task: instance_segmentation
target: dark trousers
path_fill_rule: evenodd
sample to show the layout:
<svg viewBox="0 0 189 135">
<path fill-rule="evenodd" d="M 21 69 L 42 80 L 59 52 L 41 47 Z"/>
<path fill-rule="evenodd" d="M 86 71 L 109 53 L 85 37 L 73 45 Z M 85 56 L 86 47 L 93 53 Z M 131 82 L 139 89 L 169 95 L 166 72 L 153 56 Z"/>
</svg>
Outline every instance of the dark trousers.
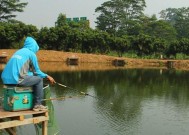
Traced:
<svg viewBox="0 0 189 135">
<path fill-rule="evenodd" d="M 28 76 L 24 77 L 24 80 L 20 83 L 18 84 L 21 86 L 31 87 L 33 88 L 34 96 L 34 105 L 41 105 L 41 103 L 43 96 L 43 78 L 36 76 Z"/>
</svg>

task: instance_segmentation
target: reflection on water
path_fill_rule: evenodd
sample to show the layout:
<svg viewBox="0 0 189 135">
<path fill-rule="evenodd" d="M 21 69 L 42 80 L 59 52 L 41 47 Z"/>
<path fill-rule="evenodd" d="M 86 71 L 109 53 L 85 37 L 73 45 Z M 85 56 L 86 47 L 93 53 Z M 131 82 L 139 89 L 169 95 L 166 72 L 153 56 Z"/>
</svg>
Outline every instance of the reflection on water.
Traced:
<svg viewBox="0 0 189 135">
<path fill-rule="evenodd" d="M 40 69 L 41 67 L 42 71 L 52 71 L 50 72 L 55 71 L 55 72 L 59 71 L 57 72 L 66 71 L 75 71 L 88 70 L 92 71 L 90 70 L 103 70 L 112 69 L 116 69 L 118 68 L 110 64 L 106 63 L 102 64 L 104 63 L 100 64 L 98 63 L 80 63 L 77 65 L 68 65 L 64 62 L 41 62 L 40 65 Z M 125 67 L 121 67 L 119 68 L 123 68 Z"/>
<path fill-rule="evenodd" d="M 79 91 L 71 90 L 57 86 L 56 87 L 55 95 L 72 95 L 77 94 L 80 90 L 96 96 L 104 101 L 89 97 L 65 101 L 63 103 L 60 101 L 53 104 L 60 109 L 62 113 L 57 114 L 63 117 L 60 123 L 66 134 L 89 135 L 107 135 L 105 134 L 112 135 L 139 134 L 145 135 L 158 134 L 182 134 L 184 135 L 189 131 L 187 127 L 189 123 L 188 105 L 189 101 L 188 80 L 189 72 L 163 70 L 131 69 L 125 70 L 94 71 L 84 71 L 55 73 L 51 73 L 56 77 L 56 80 L 74 88 Z M 113 104 L 109 103 L 113 102 Z"/>
<path fill-rule="evenodd" d="M 44 102 L 44 106 L 45 104 L 48 108 L 49 121 L 48 122 L 48 134 L 51 135 L 56 135 L 60 133 L 60 130 L 58 125 L 57 124 L 56 118 L 54 114 L 54 107 L 51 100 L 45 100 Z M 51 97 L 51 90 L 48 86 L 48 88 L 44 89 L 44 99 L 50 99 Z M 41 134 L 42 132 L 42 126 L 40 122 L 39 124 L 37 124 L 35 125 L 37 134 Z"/>
<path fill-rule="evenodd" d="M 169 135 L 167 134 L 176 135 L 187 135 L 189 131 L 188 124 L 189 126 L 189 87 L 188 82 L 189 76 L 189 72 L 159 69 L 115 69 L 117 70 L 87 71 L 79 71 L 79 70 L 70 72 L 68 71 L 46 71 L 54 77 L 56 81 L 75 89 L 70 89 L 57 85 L 51 86 L 51 97 L 70 96 L 76 96 L 82 91 L 98 98 L 94 98 L 89 96 L 79 96 L 76 98 L 69 98 L 65 100 L 54 100 L 50 105 L 53 109 L 52 117 L 55 124 L 53 129 L 58 130 L 60 135 L 136 135 Z M 26 130 L 32 130 L 31 128 Z"/>
</svg>

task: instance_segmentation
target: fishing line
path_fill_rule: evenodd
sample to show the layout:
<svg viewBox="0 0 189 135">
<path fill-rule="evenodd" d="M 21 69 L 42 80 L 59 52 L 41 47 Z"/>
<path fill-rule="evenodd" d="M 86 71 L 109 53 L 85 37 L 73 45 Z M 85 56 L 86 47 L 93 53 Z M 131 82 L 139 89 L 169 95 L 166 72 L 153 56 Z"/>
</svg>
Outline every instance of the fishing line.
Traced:
<svg viewBox="0 0 189 135">
<path fill-rule="evenodd" d="M 55 82 L 57 83 L 55 84 L 58 84 L 60 86 L 71 89 L 72 90 L 79 91 L 82 95 L 89 96 L 93 97 L 94 98 L 98 98 L 94 96 L 84 92 L 78 90 L 68 86 L 64 85 L 60 83 Z"/>
<path fill-rule="evenodd" d="M 66 96 L 68 97 L 64 96 L 59 97 L 51 98 L 42 99 L 42 101 L 55 100 L 63 100 L 72 98 L 76 98 L 77 96 L 77 98 L 82 96 L 83 95 L 79 95 L 75 96 Z"/>
<path fill-rule="evenodd" d="M 104 102 L 105 101 L 97 97 L 92 95 L 78 90 L 68 86 L 64 85 L 60 83 L 56 82 L 56 84 L 58 84 L 60 86 L 71 89 L 71 90 L 75 90 L 80 92 L 80 94 L 87 96 L 89 96 L 102 101 Z M 109 104 L 114 104 L 112 102 Z"/>
</svg>

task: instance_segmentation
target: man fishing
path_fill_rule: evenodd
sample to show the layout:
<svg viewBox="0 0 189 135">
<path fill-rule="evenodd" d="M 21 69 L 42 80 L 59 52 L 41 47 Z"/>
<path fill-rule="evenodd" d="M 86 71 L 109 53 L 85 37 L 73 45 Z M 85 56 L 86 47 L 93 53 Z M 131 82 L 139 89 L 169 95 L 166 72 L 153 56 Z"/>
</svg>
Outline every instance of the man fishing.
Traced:
<svg viewBox="0 0 189 135">
<path fill-rule="evenodd" d="M 36 54 L 39 49 L 39 47 L 36 41 L 31 37 L 27 37 L 25 40 L 23 48 L 22 48 L 15 52 L 6 65 L 1 75 L 2 80 L 5 85 L 22 86 L 31 87 L 33 88 L 34 96 L 34 105 L 33 110 L 36 111 L 44 111 L 48 109 L 45 105 L 44 107 L 41 102 L 43 97 L 43 78 L 47 78 L 53 85 L 55 82 L 55 80 L 50 76 L 42 72 L 39 67 L 37 58 Z"/>
</svg>

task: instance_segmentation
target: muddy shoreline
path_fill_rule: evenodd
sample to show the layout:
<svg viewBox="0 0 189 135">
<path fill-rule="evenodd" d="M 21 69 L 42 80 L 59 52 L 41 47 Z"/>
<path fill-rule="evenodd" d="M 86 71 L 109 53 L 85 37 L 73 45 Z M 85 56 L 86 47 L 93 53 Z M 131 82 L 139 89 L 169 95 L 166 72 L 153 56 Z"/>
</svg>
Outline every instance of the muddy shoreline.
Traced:
<svg viewBox="0 0 189 135">
<path fill-rule="evenodd" d="M 47 50 L 41 50 L 37 52 L 37 54 L 38 60 L 40 64 L 40 67 L 45 70 L 50 70 L 52 67 L 58 70 L 62 69 L 67 70 L 65 69 L 70 68 L 70 65 L 67 65 L 66 62 L 68 58 L 74 58 L 78 59 L 78 66 L 76 67 L 72 66 L 73 69 L 80 70 L 86 70 L 90 69 L 93 70 L 98 69 L 103 70 L 110 69 L 129 68 L 161 68 L 166 69 L 171 67 L 172 68 L 179 70 L 189 70 L 189 60 L 174 60 L 168 59 L 164 60 L 158 59 L 139 59 L 129 58 L 121 57 L 123 58 L 117 57 L 103 55 L 89 54 L 78 53 L 68 52 L 59 51 Z M 5 54 L 7 55 L 7 60 L 11 57 L 16 50 L 14 49 L 1 49 L 0 51 L 0 55 Z M 123 67 L 115 67 L 111 62 L 115 60 L 122 60 L 126 62 L 126 65 Z"/>
</svg>

